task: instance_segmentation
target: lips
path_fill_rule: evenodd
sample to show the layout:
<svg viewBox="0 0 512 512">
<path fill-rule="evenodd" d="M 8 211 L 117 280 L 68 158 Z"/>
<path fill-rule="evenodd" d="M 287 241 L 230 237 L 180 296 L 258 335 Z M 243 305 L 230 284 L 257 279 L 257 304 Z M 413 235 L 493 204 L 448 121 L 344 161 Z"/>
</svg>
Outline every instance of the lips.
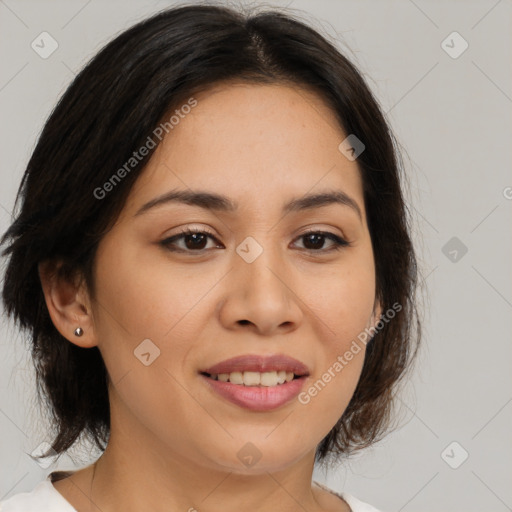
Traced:
<svg viewBox="0 0 512 512">
<path fill-rule="evenodd" d="M 310 373 L 307 366 L 294 358 L 284 355 L 261 356 L 252 354 L 232 358 L 216 364 L 199 372 L 202 380 L 215 395 L 239 407 L 255 412 L 267 412 L 275 410 L 292 402 L 302 390 Z"/>
<path fill-rule="evenodd" d="M 268 356 L 262 356 L 254 354 L 249 354 L 228 359 L 218 363 L 210 367 L 200 371 L 199 373 L 209 375 L 229 374 L 233 372 L 257 372 L 262 373 L 276 371 L 292 372 L 297 377 L 308 376 L 310 373 L 308 367 L 298 360 L 283 354 Z"/>
</svg>

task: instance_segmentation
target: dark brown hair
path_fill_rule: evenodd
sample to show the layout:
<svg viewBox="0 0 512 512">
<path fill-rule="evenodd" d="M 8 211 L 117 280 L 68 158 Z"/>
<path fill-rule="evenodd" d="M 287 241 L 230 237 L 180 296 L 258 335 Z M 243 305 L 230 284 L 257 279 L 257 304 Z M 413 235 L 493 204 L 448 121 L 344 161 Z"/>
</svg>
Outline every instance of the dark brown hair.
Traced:
<svg viewBox="0 0 512 512">
<path fill-rule="evenodd" d="M 93 264 L 98 243 L 117 218 L 134 183 L 147 164 L 154 149 L 116 185 L 105 200 L 98 199 L 95 193 L 146 141 L 169 110 L 191 95 L 222 81 L 231 80 L 259 83 L 292 83 L 314 90 L 332 109 L 345 133 L 356 135 L 366 147 L 357 160 L 363 181 L 365 205 L 376 265 L 376 292 L 384 311 L 399 303 L 401 311 L 378 331 L 368 345 L 363 370 L 354 395 L 341 418 L 317 448 L 317 461 L 323 461 L 328 454 L 345 455 L 373 443 L 389 430 L 395 388 L 415 356 L 421 335 L 415 297 L 417 266 L 410 237 L 408 214 L 401 191 L 403 168 L 395 140 L 376 101 L 357 68 L 322 35 L 299 20 L 275 10 L 248 15 L 220 6 L 188 5 L 166 10 L 126 30 L 103 48 L 74 79 L 48 119 L 30 159 L 17 195 L 15 220 L 3 236 L 4 253 L 8 258 L 2 296 L 7 313 L 30 333 L 40 398 L 46 402 L 56 431 L 52 447 L 60 455 L 84 434 L 103 450 L 108 441 L 110 425 L 107 372 L 98 348 L 80 349 L 58 333 L 49 316 L 38 273 L 38 263 L 45 261 L 62 262 L 59 272 L 83 277 L 94 299 Z"/>
</svg>

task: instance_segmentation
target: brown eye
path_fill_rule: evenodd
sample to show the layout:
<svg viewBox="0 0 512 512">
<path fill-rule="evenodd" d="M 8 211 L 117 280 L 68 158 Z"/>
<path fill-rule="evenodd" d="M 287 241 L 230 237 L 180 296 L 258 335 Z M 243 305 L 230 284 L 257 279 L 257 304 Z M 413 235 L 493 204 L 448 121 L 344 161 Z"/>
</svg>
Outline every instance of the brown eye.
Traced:
<svg viewBox="0 0 512 512">
<path fill-rule="evenodd" d="M 160 242 L 165 247 L 170 251 L 181 252 L 199 252 L 214 248 L 219 248 L 220 245 L 215 237 L 210 233 L 203 231 L 187 229 L 180 233 L 172 236 Z M 216 242 L 213 246 L 207 247 L 207 245 L 210 239 Z"/>
<path fill-rule="evenodd" d="M 333 233 L 320 231 L 311 231 L 304 234 L 297 238 L 303 239 L 303 249 L 314 252 L 327 252 L 333 250 L 338 250 L 345 246 L 351 245 L 350 243 Z M 331 242 L 330 246 L 326 249 L 324 246 L 327 241 Z"/>
<path fill-rule="evenodd" d="M 208 236 L 203 233 L 192 233 L 194 234 L 184 235 L 183 239 L 188 250 L 189 249 L 204 249 L 206 244 L 208 240 Z"/>
<path fill-rule="evenodd" d="M 187 229 L 160 242 L 167 249 L 174 252 L 180 252 L 199 253 L 210 249 L 223 247 L 213 235 L 207 232 L 203 231 Z M 311 252 L 324 253 L 334 250 L 339 250 L 343 247 L 351 245 L 350 243 L 333 233 L 320 231 L 312 231 L 297 237 L 303 240 L 303 249 Z M 208 247 L 208 243 L 210 240 L 214 243 Z M 325 246 L 328 241 L 327 249 Z"/>
</svg>

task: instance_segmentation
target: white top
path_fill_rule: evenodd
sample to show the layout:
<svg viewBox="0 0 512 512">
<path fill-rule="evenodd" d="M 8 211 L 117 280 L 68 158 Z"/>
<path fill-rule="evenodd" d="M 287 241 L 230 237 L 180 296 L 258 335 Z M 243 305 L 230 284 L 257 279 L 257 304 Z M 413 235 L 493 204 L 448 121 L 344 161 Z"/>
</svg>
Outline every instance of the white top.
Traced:
<svg viewBox="0 0 512 512">
<path fill-rule="evenodd" d="M 0 503 L 0 512 L 77 512 L 75 508 L 59 493 L 52 483 L 50 474 L 45 481 L 41 482 L 30 492 L 19 493 Z M 370 505 L 360 501 L 354 497 L 346 493 L 337 493 L 317 482 L 314 482 L 319 486 L 343 499 L 350 507 L 353 512 L 379 512 L 377 509 Z"/>
</svg>

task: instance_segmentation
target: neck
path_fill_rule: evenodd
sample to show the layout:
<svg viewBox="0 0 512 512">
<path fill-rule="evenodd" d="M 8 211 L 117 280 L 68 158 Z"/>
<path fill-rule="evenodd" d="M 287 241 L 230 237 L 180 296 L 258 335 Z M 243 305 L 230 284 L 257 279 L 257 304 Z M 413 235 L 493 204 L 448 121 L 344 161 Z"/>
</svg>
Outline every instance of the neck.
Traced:
<svg viewBox="0 0 512 512">
<path fill-rule="evenodd" d="M 156 512 L 174 510 L 193 512 L 200 510 L 221 510 L 225 512 L 238 512 L 242 510 L 261 512 L 277 509 L 281 512 L 295 512 L 300 509 L 310 512 L 318 512 L 322 509 L 318 501 L 318 493 L 312 489 L 312 477 L 314 466 L 314 450 L 297 460 L 282 467 L 266 467 L 259 463 L 247 471 L 240 463 L 239 470 L 221 466 L 217 462 L 187 450 L 180 451 L 162 443 L 160 439 L 128 415 L 113 414 L 109 442 L 105 452 L 89 471 L 91 510 L 99 510 L 103 512 L 151 510 Z"/>
<path fill-rule="evenodd" d="M 117 510 L 152 510 L 156 512 L 172 510 L 194 511 L 199 510 L 222 510 L 226 512 L 238 512 L 243 509 L 258 512 L 278 509 L 282 512 L 296 512 L 300 506 L 303 510 L 316 511 L 318 506 L 311 487 L 314 454 L 306 460 L 300 460 L 291 467 L 276 472 L 266 471 L 260 474 L 239 474 L 201 466 L 174 453 L 156 455 L 142 446 L 131 446 L 126 449 L 111 438 L 106 451 L 93 467 L 90 496 L 98 508 L 105 512 Z"/>
</svg>

